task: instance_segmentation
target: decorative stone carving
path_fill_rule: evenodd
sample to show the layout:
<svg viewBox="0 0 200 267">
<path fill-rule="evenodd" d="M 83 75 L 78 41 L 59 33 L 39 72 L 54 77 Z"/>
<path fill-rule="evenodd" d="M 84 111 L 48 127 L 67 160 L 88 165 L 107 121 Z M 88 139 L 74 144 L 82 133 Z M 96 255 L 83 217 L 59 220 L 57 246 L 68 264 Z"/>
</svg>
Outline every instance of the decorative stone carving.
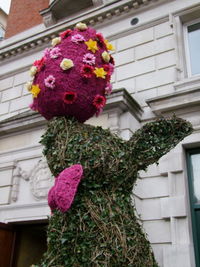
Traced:
<svg viewBox="0 0 200 267">
<path fill-rule="evenodd" d="M 26 181 L 30 180 L 29 179 L 29 177 L 27 173 L 28 172 L 23 171 L 19 165 L 18 161 L 14 162 L 13 179 L 11 195 L 11 200 L 14 202 L 16 202 L 18 198 L 19 189 L 20 181 L 21 178 L 25 180 Z"/>
<path fill-rule="evenodd" d="M 38 161 L 38 162 L 31 171 L 30 174 L 30 188 L 33 195 L 35 199 L 39 200 L 48 198 L 47 197 L 47 195 L 50 188 L 53 184 L 54 177 L 52 175 L 48 167 L 47 162 L 43 159 L 42 159 Z"/>
</svg>

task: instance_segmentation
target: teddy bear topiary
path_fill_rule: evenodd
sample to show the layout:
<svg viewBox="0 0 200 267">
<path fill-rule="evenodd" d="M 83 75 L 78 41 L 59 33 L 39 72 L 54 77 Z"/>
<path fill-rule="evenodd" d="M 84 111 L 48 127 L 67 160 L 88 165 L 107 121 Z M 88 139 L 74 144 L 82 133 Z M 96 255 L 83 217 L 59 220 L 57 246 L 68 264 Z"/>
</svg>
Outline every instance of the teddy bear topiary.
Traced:
<svg viewBox="0 0 200 267">
<path fill-rule="evenodd" d="M 148 123 L 134 133 L 130 140 L 126 141 L 104 129 L 83 123 L 95 114 L 99 115 L 106 102 L 106 95 L 111 93 L 110 77 L 114 68 L 114 61 L 108 50 L 114 47 L 100 34 L 80 22 L 74 30 L 68 29 L 52 41 L 53 48 L 45 50 L 44 58 L 35 62 L 31 70 L 33 82 L 28 84 L 28 88 L 33 94 L 33 102 L 31 108 L 40 112 L 48 121 L 47 129 L 40 142 L 44 145 L 44 152 L 50 169 L 55 178 L 55 184 L 49 191 L 48 200 L 52 213 L 49 222 L 47 237 L 48 249 L 38 266 L 45 267 L 124 267 L 128 266 L 141 267 L 158 267 L 149 242 L 135 213 L 135 209 L 131 198 L 133 186 L 140 170 L 144 170 L 151 164 L 155 163 L 189 134 L 192 130 L 191 124 L 180 118 L 161 119 Z"/>
</svg>

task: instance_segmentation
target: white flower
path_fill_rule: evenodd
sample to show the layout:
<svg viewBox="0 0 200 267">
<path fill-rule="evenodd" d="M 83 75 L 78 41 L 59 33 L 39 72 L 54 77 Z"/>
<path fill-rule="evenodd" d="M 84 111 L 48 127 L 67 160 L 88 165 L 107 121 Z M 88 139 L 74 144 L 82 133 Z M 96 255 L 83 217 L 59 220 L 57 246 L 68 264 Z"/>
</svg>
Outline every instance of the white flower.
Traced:
<svg viewBox="0 0 200 267">
<path fill-rule="evenodd" d="M 32 87 L 32 82 L 30 81 L 25 84 L 25 88 L 29 91 L 31 91 Z"/>
<path fill-rule="evenodd" d="M 72 60 L 70 59 L 64 58 L 60 64 L 60 66 L 63 70 L 67 70 L 73 67 L 74 65 Z"/>
<path fill-rule="evenodd" d="M 79 30 L 83 31 L 87 29 L 87 25 L 84 23 L 79 22 L 79 23 L 76 24 L 75 28 L 79 29 Z"/>
<path fill-rule="evenodd" d="M 33 77 L 34 77 L 37 72 L 37 67 L 36 66 L 32 66 L 29 71 L 30 76 Z"/>
<path fill-rule="evenodd" d="M 51 42 L 52 46 L 55 46 L 61 42 L 61 37 L 57 37 L 51 40 L 53 41 Z"/>
<path fill-rule="evenodd" d="M 108 63 L 110 60 L 110 56 L 108 52 L 104 51 L 102 54 L 102 57 L 104 61 Z"/>
</svg>

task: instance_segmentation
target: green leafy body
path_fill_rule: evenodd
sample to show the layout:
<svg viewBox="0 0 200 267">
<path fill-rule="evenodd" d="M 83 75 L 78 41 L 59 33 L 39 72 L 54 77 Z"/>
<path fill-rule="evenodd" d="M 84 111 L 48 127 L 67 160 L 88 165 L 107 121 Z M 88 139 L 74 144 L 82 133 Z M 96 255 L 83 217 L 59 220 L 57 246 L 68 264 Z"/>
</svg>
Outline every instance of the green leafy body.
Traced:
<svg viewBox="0 0 200 267">
<path fill-rule="evenodd" d="M 175 117 L 170 120 L 161 119 L 147 124 L 133 134 L 129 141 L 125 141 L 114 135 L 108 130 L 80 123 L 73 119 L 61 117 L 50 121 L 46 132 L 43 136 L 41 142 L 44 146 L 44 152 L 53 175 L 57 176 L 62 170 L 74 164 L 82 164 L 84 171 L 84 177 L 80 184 L 72 206 L 68 212 L 63 214 L 59 211 L 55 211 L 49 222 L 48 233 L 48 250 L 39 266 L 44 267 L 88 267 L 121 267 L 125 266 L 144 267 L 157 267 L 149 242 L 135 214 L 134 206 L 131 202 L 131 193 L 139 170 L 144 170 L 151 164 L 156 162 L 186 136 L 191 133 L 192 127 L 188 122 Z"/>
</svg>

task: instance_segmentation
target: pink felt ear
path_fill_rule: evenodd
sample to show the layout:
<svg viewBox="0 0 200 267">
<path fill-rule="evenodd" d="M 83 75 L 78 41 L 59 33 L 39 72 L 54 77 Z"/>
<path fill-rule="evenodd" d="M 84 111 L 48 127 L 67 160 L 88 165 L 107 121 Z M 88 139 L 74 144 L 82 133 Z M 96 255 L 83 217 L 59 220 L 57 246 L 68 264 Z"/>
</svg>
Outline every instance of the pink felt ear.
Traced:
<svg viewBox="0 0 200 267">
<path fill-rule="evenodd" d="M 48 203 L 52 211 L 56 209 L 58 209 L 63 212 L 66 212 L 71 206 L 75 196 L 79 184 L 81 179 L 83 176 L 83 170 L 82 165 L 78 164 L 74 165 L 70 167 L 65 169 L 60 173 L 56 179 L 54 186 L 49 190 L 48 197 Z"/>
</svg>

